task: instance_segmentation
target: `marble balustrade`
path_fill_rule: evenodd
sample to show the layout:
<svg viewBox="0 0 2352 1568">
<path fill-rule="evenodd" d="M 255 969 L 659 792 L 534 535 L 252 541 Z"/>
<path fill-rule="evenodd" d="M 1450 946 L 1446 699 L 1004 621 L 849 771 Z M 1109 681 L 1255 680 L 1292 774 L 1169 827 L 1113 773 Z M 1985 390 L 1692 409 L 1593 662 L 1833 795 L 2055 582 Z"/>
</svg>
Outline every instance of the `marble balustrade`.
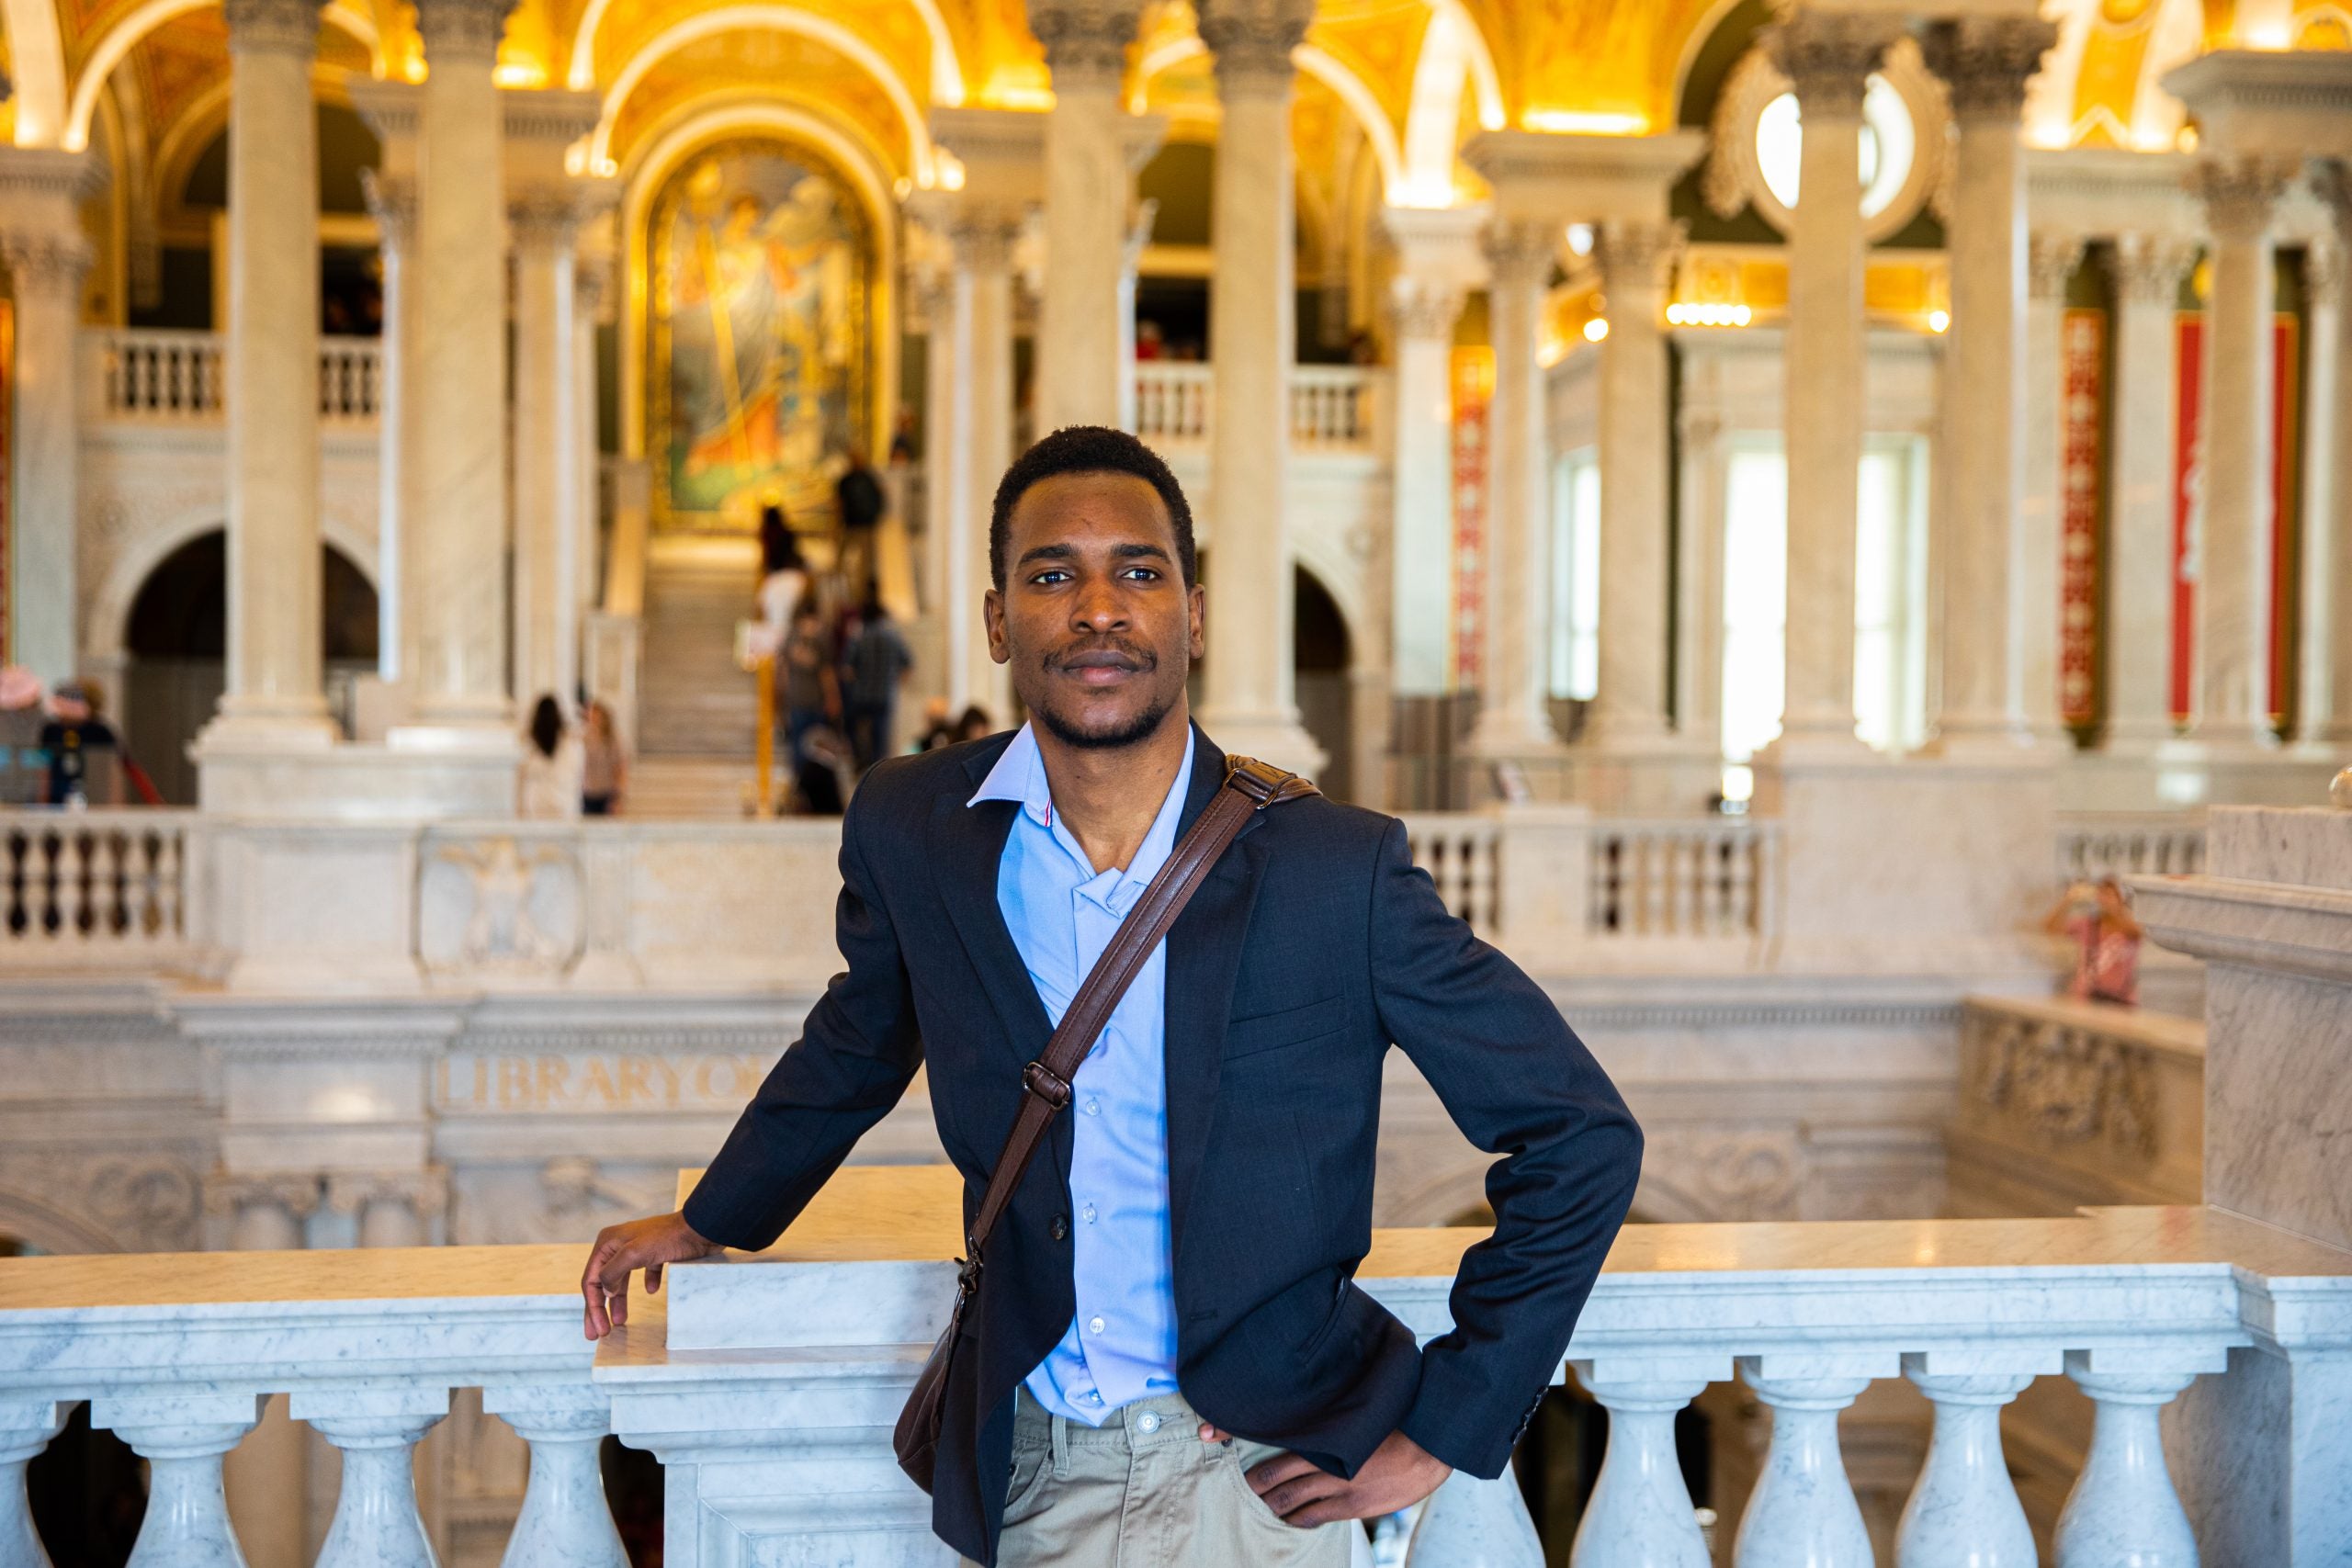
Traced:
<svg viewBox="0 0 2352 1568">
<path fill-rule="evenodd" d="M 674 1269 L 662 1297 L 639 1297 L 629 1324 L 598 1348 L 580 1337 L 576 1246 L 0 1259 L 0 1564 L 43 1565 L 27 1515 L 21 1472 L 78 1401 L 152 1461 L 152 1498 L 139 1560 L 168 1568 L 235 1561 L 219 1469 L 272 1393 L 345 1453 L 343 1492 L 321 1563 L 428 1562 L 405 1455 L 466 1387 L 533 1446 L 531 1475 L 507 1563 L 620 1564 L 593 1456 L 607 1430 L 667 1466 L 667 1560 L 694 1568 L 800 1559 L 819 1542 L 837 1564 L 952 1562 L 925 1531 L 927 1507 L 890 1461 L 888 1430 L 948 1298 L 959 1182 L 938 1168 L 845 1168 L 775 1249 Z M 1672 1415 L 1708 1385 L 1738 1377 L 1771 1412 L 1772 1439 L 1744 1509 L 1733 1561 L 1742 1568 L 1871 1562 L 1837 1440 L 1837 1416 L 1871 1381 L 1905 1378 L 1932 1402 L 1935 1435 L 1904 1517 L 1895 1562 L 1905 1566 L 2034 1562 L 2032 1541 L 2001 1458 L 1999 1408 L 2038 1378 L 2068 1378 L 2098 1408 L 2090 1455 L 2055 1530 L 2057 1565 L 2196 1562 L 2195 1531 L 2165 1470 L 2168 1439 L 2192 1465 L 2232 1441 L 2230 1429 L 2166 1432 L 2159 1414 L 2195 1378 L 2222 1384 L 2232 1421 L 2278 1420 L 2245 1353 L 2339 1359 L 2352 1316 L 2352 1256 L 2208 1208 L 2098 1209 L 2060 1220 L 1630 1226 L 1577 1325 L 1563 1371 L 1611 1414 L 1610 1448 L 1570 1561 L 1581 1566 L 1708 1562 L 1672 1444 Z M 1540 1558 L 1516 1486 L 1456 1478 L 1426 1512 L 1408 1561 L 1423 1568 Z M 1448 1328 L 1447 1288 L 1471 1229 L 1378 1231 L 1360 1281 L 1424 1339 Z M 2320 1421 L 2303 1441 L 2321 1450 L 2335 1438 Z"/>
</svg>

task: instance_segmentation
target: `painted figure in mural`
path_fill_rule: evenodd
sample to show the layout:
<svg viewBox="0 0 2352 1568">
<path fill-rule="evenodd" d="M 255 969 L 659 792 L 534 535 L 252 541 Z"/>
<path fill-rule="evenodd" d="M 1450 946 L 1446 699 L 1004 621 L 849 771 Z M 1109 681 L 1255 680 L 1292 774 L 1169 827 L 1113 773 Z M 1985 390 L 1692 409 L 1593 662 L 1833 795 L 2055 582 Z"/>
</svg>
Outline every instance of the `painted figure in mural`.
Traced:
<svg viewBox="0 0 2352 1568">
<path fill-rule="evenodd" d="M 851 441 L 861 353 L 855 281 L 861 263 L 857 232 L 830 180 L 777 153 L 753 149 L 720 149 L 691 164 L 656 243 L 666 247 L 669 408 L 668 479 L 672 512 L 748 519 L 763 501 L 805 503 L 831 488 L 827 457 Z"/>
</svg>

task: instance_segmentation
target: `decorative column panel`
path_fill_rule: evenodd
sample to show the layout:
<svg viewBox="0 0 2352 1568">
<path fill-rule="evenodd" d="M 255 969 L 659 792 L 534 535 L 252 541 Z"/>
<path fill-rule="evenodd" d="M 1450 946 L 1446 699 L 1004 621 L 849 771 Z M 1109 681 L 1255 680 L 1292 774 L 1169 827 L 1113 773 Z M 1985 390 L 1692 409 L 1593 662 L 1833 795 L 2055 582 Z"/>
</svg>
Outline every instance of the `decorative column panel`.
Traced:
<svg viewBox="0 0 2352 1568">
<path fill-rule="evenodd" d="M 1679 221 L 1612 220 L 1600 224 L 1596 240 L 1610 331 L 1600 345 L 1599 422 L 1600 614 L 1597 694 L 1587 733 L 1595 745 L 1646 747 L 1667 738 L 1668 404 L 1667 352 L 1662 322 L 1668 280 L 1683 236 Z"/>
<path fill-rule="evenodd" d="M 1396 695 L 1442 694 L 1448 682 L 1448 624 L 1453 541 L 1452 419 L 1449 376 L 1455 329 L 1467 289 L 1481 281 L 1483 266 L 1476 241 L 1487 216 L 1477 209 L 1430 209 L 1387 208 L 1383 216 L 1397 253 L 1397 268 L 1390 282 L 1389 307 L 1392 333 L 1392 690 Z"/>
<path fill-rule="evenodd" d="M 960 213 L 952 233 L 966 297 L 967 401 L 963 427 L 967 434 L 964 483 L 966 520 L 960 530 L 968 598 L 974 601 L 962 640 L 949 649 L 951 665 L 960 665 L 965 701 L 983 707 L 1000 728 L 1010 725 L 1012 710 L 1008 674 L 989 655 L 985 620 L 976 600 L 993 583 L 989 523 L 994 494 L 1012 457 L 1014 405 L 1012 252 L 1022 228 L 1022 213 L 1012 208 L 976 205 Z"/>
<path fill-rule="evenodd" d="M 1546 713 L 1546 661 L 1543 635 L 1548 608 L 1550 523 L 1544 370 L 1539 358 L 1544 305 L 1563 231 L 1560 224 L 1533 219 L 1496 223 L 1488 237 L 1490 334 L 1496 375 L 1490 413 L 1490 515 L 1484 686 L 1479 713 L 1468 744 L 1475 754 L 1486 757 L 1530 757 L 1561 750 Z"/>
<path fill-rule="evenodd" d="M 76 563 L 78 448 L 75 373 L 82 281 L 93 258 L 78 217 L 79 203 L 104 185 L 107 165 L 94 154 L 30 148 L 0 148 L 0 261 L 7 267 L 15 306 L 14 381 L 7 397 L 14 425 L 8 465 L 13 471 L 5 537 L 7 558 L 0 576 L 0 660 L 24 664 L 52 684 L 74 675 L 78 660 Z"/>
<path fill-rule="evenodd" d="M 421 0 L 417 17 L 429 67 L 422 102 L 416 276 L 408 304 L 413 304 L 418 473 L 415 571 L 407 588 L 416 625 L 413 721 L 438 743 L 512 749 L 506 686 L 504 558 L 506 546 L 505 273 L 503 245 L 502 112 L 491 71 L 511 0 Z"/>
<path fill-rule="evenodd" d="M 2334 747 L 2352 742 L 2352 402 L 2345 378 L 2352 374 L 2352 313 L 2345 310 L 2345 273 L 2352 247 L 2352 177 L 2341 163 L 2324 166 L 2319 183 L 2336 216 L 2336 234 L 2306 250 L 2303 279 L 2308 347 L 2305 394 L 2301 635 L 2296 739 L 2313 745 Z"/>
<path fill-rule="evenodd" d="M 1202 0 L 1198 30 L 1214 53 L 1222 113 L 1213 197 L 1214 246 L 1210 333 L 1214 399 L 1211 433 L 1209 592 L 1203 723 L 1227 749 L 1313 775 L 1326 759 L 1301 726 L 1294 699 L 1294 570 L 1287 544 L 1288 385 L 1295 342 L 1293 157 L 1290 127 L 1294 71 L 1290 57 L 1312 17 L 1312 0 Z"/>
<path fill-rule="evenodd" d="M 1045 48 L 1055 95 L 1045 139 L 1046 286 L 1043 291 L 1036 346 L 1035 405 L 1038 434 L 1070 424 L 1115 425 L 1120 409 L 1121 279 L 1131 203 L 1127 118 L 1121 98 L 1121 72 L 1143 7 L 1140 0 L 1029 0 L 1029 26 Z"/>
<path fill-rule="evenodd" d="M 2006 731 L 2007 739 L 2028 739 L 2052 745 L 2061 743 L 2058 635 L 2063 596 L 2059 583 L 2064 505 L 2061 476 L 2064 351 L 2062 336 L 2066 287 L 2086 248 L 2080 236 L 2045 231 L 2032 234 L 2028 241 L 2024 353 L 2018 367 L 2021 441 L 2018 457 L 2019 501 L 2012 531 L 2007 625 L 2012 669 L 2004 696 L 2006 712 L 2021 727 Z M 1944 682 L 1948 693 L 1954 662 L 1967 660 L 1964 647 L 1947 640 Z M 1956 520 L 1964 524 L 1970 486 L 1950 487 Z"/>
<path fill-rule="evenodd" d="M 1863 239 L 1860 211 L 1859 146 L 1863 90 L 1893 35 L 1891 23 L 1876 17 L 1801 12 L 1769 34 L 1773 58 L 1792 83 L 1804 124 L 1798 202 L 1790 244 L 1790 299 L 1783 351 L 1785 446 L 1788 481 L 1785 714 L 1778 750 L 1858 749 L 1853 684 L 1858 485 L 1866 356 L 1862 307 Z"/>
<path fill-rule="evenodd" d="M 2106 716 L 2101 746 L 2109 750 L 2146 749 L 2173 735 L 2168 673 L 2173 598 L 2176 453 L 2175 449 L 2176 313 L 2179 285 L 2197 255 L 2194 243 L 2141 232 L 2118 235 L 2111 254 L 2116 301 L 2113 374 L 2111 501 L 2103 611 Z"/>
<path fill-rule="evenodd" d="M 1958 481 L 1947 487 L 1951 513 L 1945 537 L 1940 739 L 1945 748 L 1977 741 L 2024 743 L 2030 740 L 2029 705 L 2055 720 L 2056 518 L 2054 486 L 2030 517 L 2021 505 L 2028 395 L 2024 303 L 2026 278 L 2025 186 L 2019 121 L 2026 81 L 2057 35 L 2054 25 L 2029 16 L 1939 22 L 1927 36 L 1928 63 L 1948 84 L 1958 136 L 1949 244 L 1952 322 L 1947 340 L 1946 466 Z M 1796 423 L 1794 356 L 1804 332 L 1792 309 L 1790 335 L 1792 431 Z M 1851 464 L 1815 476 L 1856 490 Z M 1796 526 L 1797 454 L 1790 452 L 1792 532 Z M 1801 179 L 1802 207 L 1812 206 L 1811 158 Z M 2032 363 L 2044 379 L 2055 375 L 2055 355 Z M 1791 637 L 1797 636 L 1792 562 Z M 1805 105 L 1808 152 L 1815 121 Z M 2028 646 L 2044 649 L 2037 673 Z M 2035 699 L 2025 696 L 2029 680 L 2040 681 Z M 1797 701 L 1792 671 L 1791 708 Z"/>
<path fill-rule="evenodd" d="M 2194 734 L 2201 742 L 2226 747 L 2266 746 L 2272 739 L 2267 705 L 2271 633 L 2267 612 L 2272 572 L 2270 468 L 2275 292 L 2270 215 L 2296 165 L 2282 159 L 2247 156 L 2208 160 L 2195 175 L 2212 238 L 2199 462 L 2204 486 L 2195 654 L 2199 674 Z"/>
<path fill-rule="evenodd" d="M 554 694 L 569 712 L 578 688 L 581 617 L 578 523 L 581 479 L 576 321 L 577 235 L 588 192 L 564 173 L 564 148 L 594 128 L 599 102 L 592 93 L 512 92 L 503 95 L 508 231 L 513 243 L 513 698 L 526 711 L 543 694 Z"/>
<path fill-rule="evenodd" d="M 413 637 L 415 619 L 405 608 L 416 506 L 415 412 L 414 324 L 410 285 L 415 244 L 417 138 L 422 89 L 408 83 L 361 79 L 348 84 L 352 104 L 379 141 L 379 165 L 360 175 L 368 207 L 377 222 L 382 284 L 382 316 L 377 394 L 379 466 L 378 577 L 379 642 L 379 674 L 389 682 L 410 680 L 415 669 Z"/>
</svg>

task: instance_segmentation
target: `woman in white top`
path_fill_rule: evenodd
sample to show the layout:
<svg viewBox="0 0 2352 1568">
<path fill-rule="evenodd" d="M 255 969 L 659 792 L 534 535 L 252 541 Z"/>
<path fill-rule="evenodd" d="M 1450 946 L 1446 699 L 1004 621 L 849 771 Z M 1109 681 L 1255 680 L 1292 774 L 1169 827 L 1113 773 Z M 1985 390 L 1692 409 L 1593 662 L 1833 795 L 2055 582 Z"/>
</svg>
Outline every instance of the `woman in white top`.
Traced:
<svg viewBox="0 0 2352 1568">
<path fill-rule="evenodd" d="M 581 808 L 581 751 L 576 738 L 571 735 L 555 696 L 544 694 L 535 704 L 523 761 L 518 773 L 517 811 L 522 818 L 535 819 L 564 818 L 578 816 Z"/>
<path fill-rule="evenodd" d="M 780 505 L 763 507 L 759 526 L 763 574 L 757 592 L 758 618 L 750 629 L 750 651 L 753 660 L 777 655 L 790 636 L 794 610 L 809 591 L 810 575 Z"/>
</svg>

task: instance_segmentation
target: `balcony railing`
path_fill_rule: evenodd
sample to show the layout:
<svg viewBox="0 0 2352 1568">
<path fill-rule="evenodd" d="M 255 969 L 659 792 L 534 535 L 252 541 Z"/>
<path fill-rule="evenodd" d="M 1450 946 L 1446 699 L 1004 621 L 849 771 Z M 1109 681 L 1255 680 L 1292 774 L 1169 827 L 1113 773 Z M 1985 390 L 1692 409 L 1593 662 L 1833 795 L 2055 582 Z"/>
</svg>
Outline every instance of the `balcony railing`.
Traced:
<svg viewBox="0 0 2352 1568">
<path fill-rule="evenodd" d="M 2194 874 L 2202 870 L 2205 831 L 2201 814 L 2172 813 L 2089 813 L 2066 815 L 2060 818 L 2057 844 L 2057 874 L 2060 885 L 2138 874 Z"/>
<path fill-rule="evenodd" d="M 71 811 L 51 808 L 0 810 L 0 956 L 82 966 L 110 962 L 155 965 L 180 951 L 186 941 L 189 840 L 198 818 L 193 811 L 125 808 Z"/>
<path fill-rule="evenodd" d="M 412 1449 L 469 1386 L 533 1448 L 530 1479 L 505 1561 L 618 1568 L 623 1560 L 597 1478 L 596 1447 L 609 1430 L 667 1467 L 665 1527 L 673 1561 L 804 1561 L 850 1565 L 953 1561 L 923 1533 L 929 1509 L 891 1461 L 890 1427 L 952 1293 L 956 1178 L 944 1168 L 865 1167 L 844 1170 L 771 1255 L 683 1267 L 599 1349 L 580 1337 L 579 1247 L 481 1247 L 235 1255 L 60 1257 L 0 1261 L 0 1544 L 34 1540 L 21 1474 L 79 1401 L 153 1466 L 139 1562 L 237 1561 L 220 1467 L 274 1393 L 345 1456 L 325 1565 L 431 1561 L 413 1496 Z M 1770 1442 L 1740 1525 L 1740 1559 L 1863 1568 L 1871 1550 L 1838 1445 L 1838 1416 L 1872 1381 L 1906 1377 L 1932 1404 L 1934 1434 L 1901 1529 L 1900 1561 L 1912 1568 L 2035 1560 L 2032 1536 L 2001 1452 L 2000 1408 L 2038 1378 L 2069 1377 L 2097 1410 L 2087 1454 L 2055 1533 L 2057 1567 L 2197 1561 L 2191 1522 L 2167 1472 L 2159 1412 L 2198 1377 L 2223 1373 L 2233 1349 L 2258 1344 L 2290 1365 L 2332 1345 L 2352 1301 L 2352 1258 L 2214 1209 L 2105 1209 L 2065 1219 L 1630 1226 L 1619 1239 L 1566 1355 L 1578 1385 L 1610 1415 L 1609 1447 L 1571 1558 L 1583 1566 L 1708 1562 L 1675 1449 L 1674 1416 L 1709 1384 L 1738 1377 L 1772 1413 Z M 2212 1465 L 2318 1465 L 2327 1424 L 2289 1419 L 2290 1382 L 2242 1367 L 2223 1397 L 2200 1402 L 2186 1466 L 2197 1506 Z M 1408 1561 L 1417 1568 L 1543 1558 L 1515 1483 L 1454 1478 L 1429 1506 Z M 1424 1341 L 1449 1328 L 1448 1286 L 1472 1230 L 1377 1231 L 1360 1281 Z"/>
<path fill-rule="evenodd" d="M 1777 824 L 1763 819 L 1729 818 L 1641 820 L 1610 819 L 1595 823 L 1592 856 L 1590 931 L 1627 938 L 1764 937 L 1774 935 L 1772 891 L 1779 839 Z"/>
<path fill-rule="evenodd" d="M 1289 433 L 1292 448 L 1303 452 L 1375 454 L 1379 451 L 1378 392 L 1385 372 L 1364 367 L 1301 365 L 1292 367 L 1289 383 Z M 1145 361 L 1136 367 L 1136 434 L 1166 450 L 1193 450 L 1207 446 L 1214 415 L 1214 367 L 1203 363 Z"/>
<path fill-rule="evenodd" d="M 220 334 L 133 329 L 99 329 L 83 334 L 84 384 L 94 402 L 92 413 L 99 421 L 167 426 L 215 424 L 226 418 L 225 337 Z M 377 338 L 322 338 L 319 357 L 319 412 L 330 427 L 373 423 L 380 415 L 381 351 Z"/>
</svg>

